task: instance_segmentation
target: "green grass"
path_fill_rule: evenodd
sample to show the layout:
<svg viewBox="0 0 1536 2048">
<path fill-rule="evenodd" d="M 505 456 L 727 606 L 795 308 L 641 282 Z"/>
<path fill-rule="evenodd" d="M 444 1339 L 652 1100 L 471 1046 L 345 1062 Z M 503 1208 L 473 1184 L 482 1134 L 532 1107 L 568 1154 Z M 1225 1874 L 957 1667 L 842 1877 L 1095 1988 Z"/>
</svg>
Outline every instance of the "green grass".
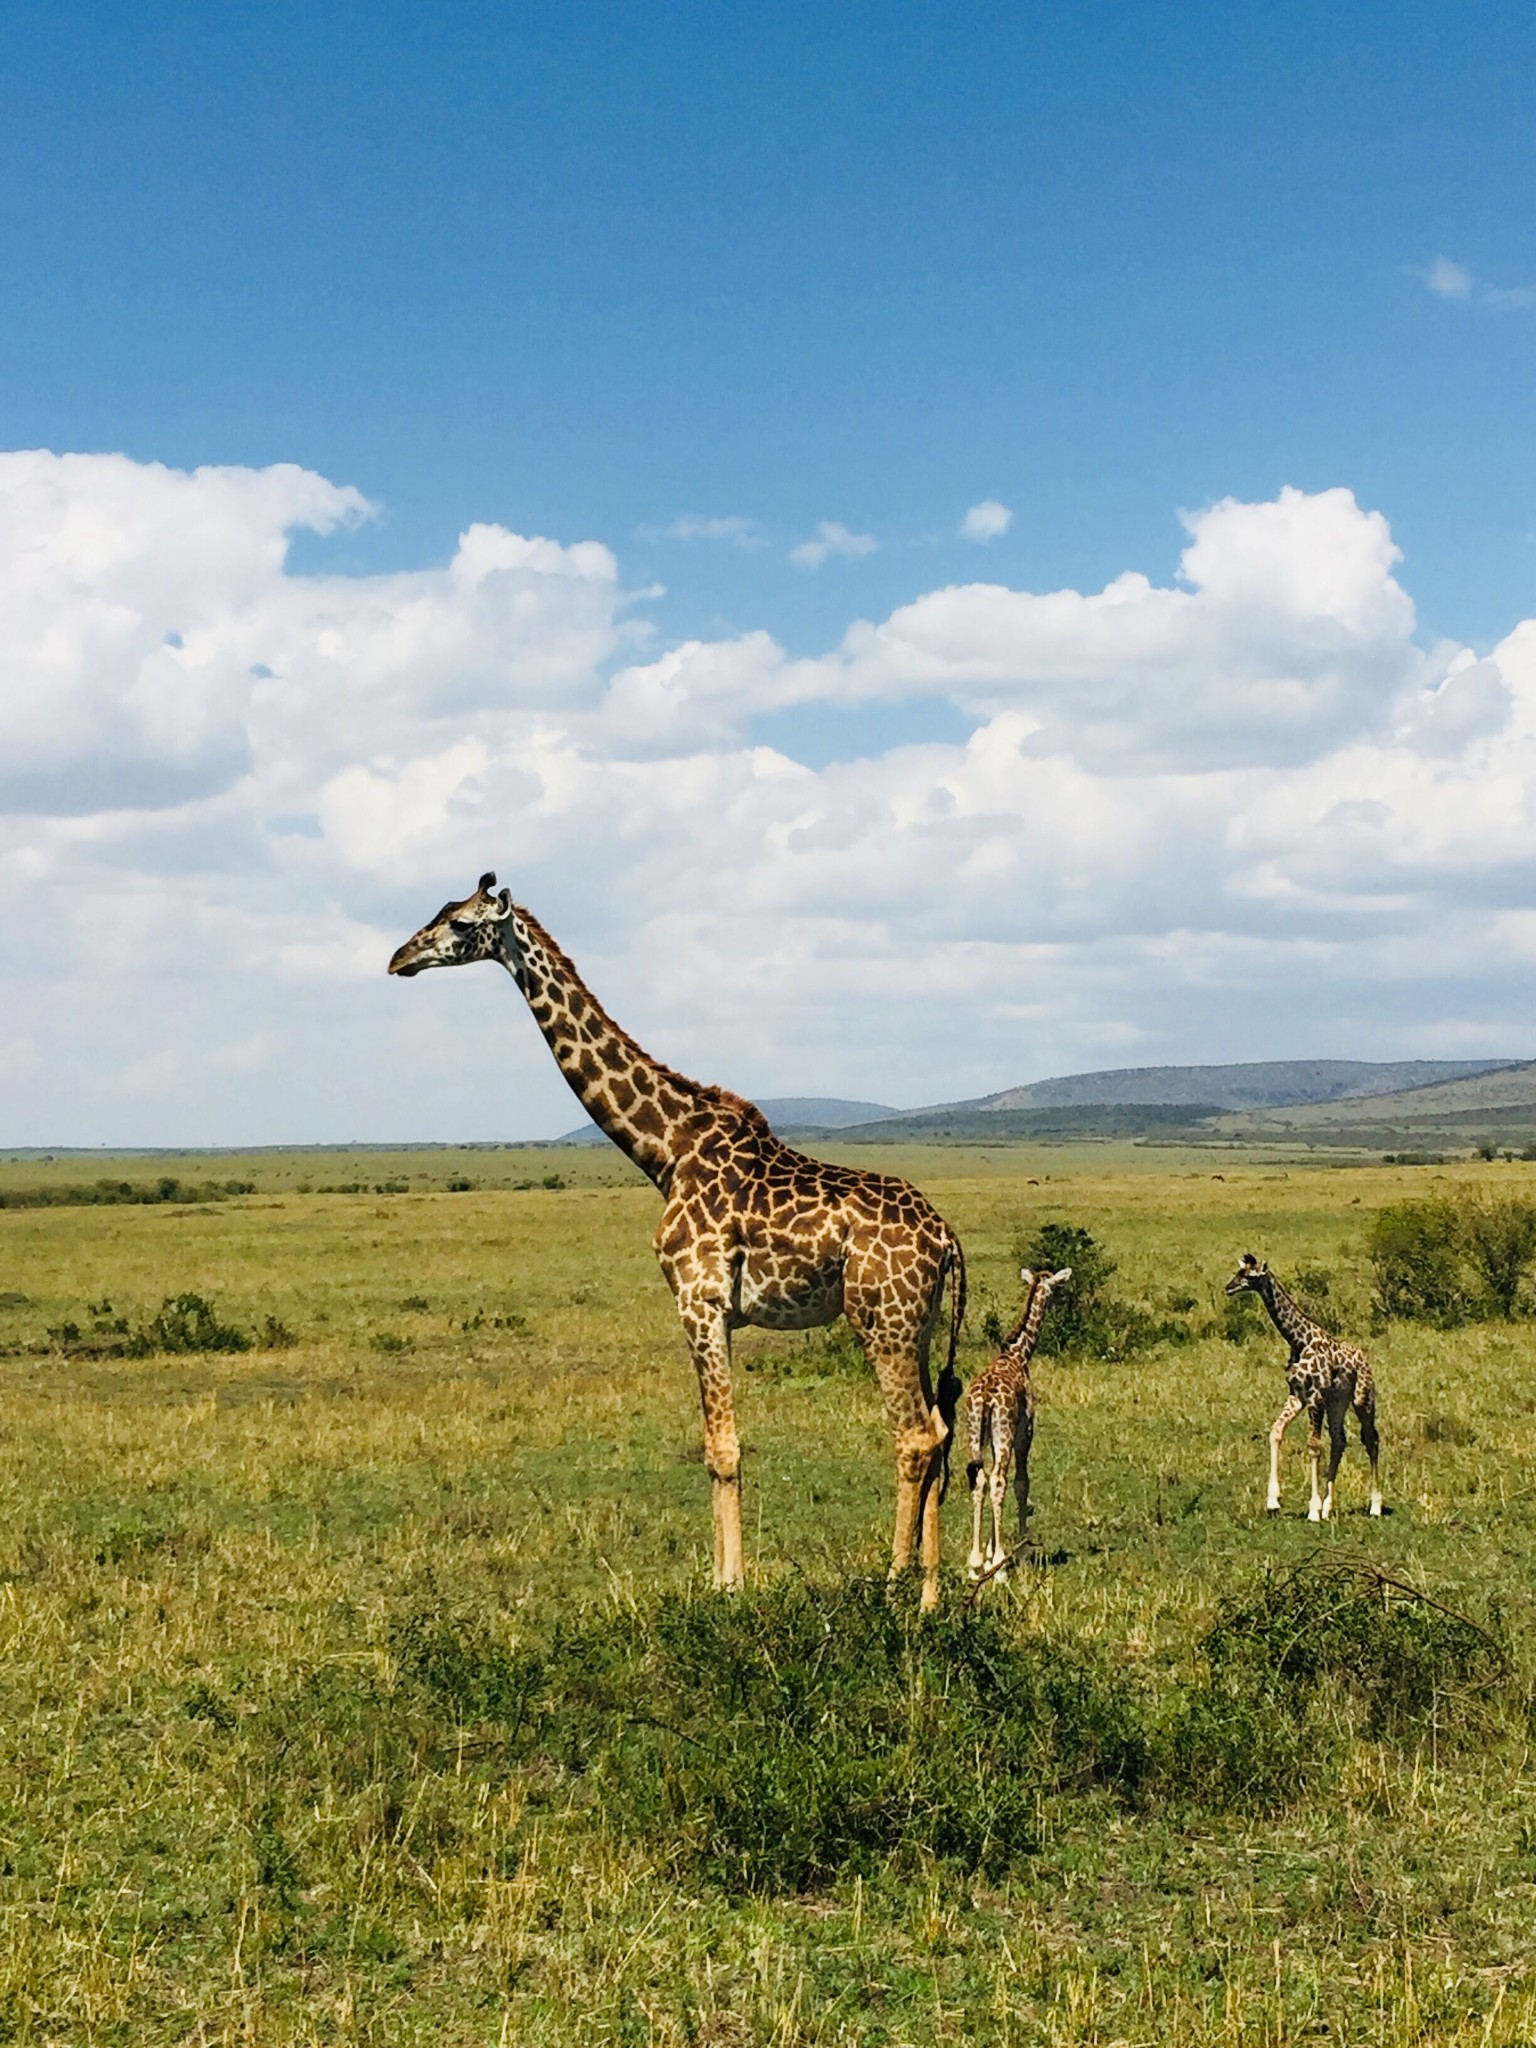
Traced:
<svg viewBox="0 0 1536 2048">
<path fill-rule="evenodd" d="M 1030 1563 L 971 1607 L 959 1577 L 933 1626 L 878 1586 L 892 1507 L 890 1447 L 869 1378 L 836 1342 L 746 1333 L 737 1346 L 751 1585 L 734 1604 L 707 1592 L 708 1505 L 692 1374 L 649 1245 L 657 1201 L 610 1151 L 308 1154 L 0 1165 L 0 1188 L 117 1179 L 252 1180 L 252 1195 L 202 1203 L 0 1210 L 0 2039 L 67 2043 L 1078 2044 L 1523 2043 L 1536 2036 L 1536 1803 L 1530 1774 L 1536 1325 L 1369 1331 L 1365 1229 L 1384 1201 L 1462 1186 L 1536 1192 L 1536 1168 L 1333 1169 L 1090 1146 L 846 1153 L 914 1176 L 963 1232 L 973 1284 L 969 1373 L 985 1309 L 1016 1313 L 1015 1245 L 1053 1219 L 1088 1228 L 1119 1262 L 1116 1289 L 1201 1333 L 1124 1363 L 1042 1362 Z M 1328 1278 L 1328 1305 L 1377 1361 L 1389 1517 L 1367 1520 L 1360 1452 L 1346 1457 L 1337 1526 L 1309 1528 L 1297 1434 L 1279 1520 L 1262 1516 L 1267 1427 L 1285 1392 L 1277 1339 L 1224 1340 L 1220 1288 L 1243 1250 Z M 72 1352 L 47 1332 L 123 1320 L 135 1331 L 192 1293 L 255 1348 L 128 1357 Z M 968 1512 L 957 1485 L 946 1510 L 946 1559 L 963 1563 Z M 357 1181 L 408 1193 L 319 1194 Z M 263 1347 L 269 1317 L 296 1341 Z"/>
</svg>

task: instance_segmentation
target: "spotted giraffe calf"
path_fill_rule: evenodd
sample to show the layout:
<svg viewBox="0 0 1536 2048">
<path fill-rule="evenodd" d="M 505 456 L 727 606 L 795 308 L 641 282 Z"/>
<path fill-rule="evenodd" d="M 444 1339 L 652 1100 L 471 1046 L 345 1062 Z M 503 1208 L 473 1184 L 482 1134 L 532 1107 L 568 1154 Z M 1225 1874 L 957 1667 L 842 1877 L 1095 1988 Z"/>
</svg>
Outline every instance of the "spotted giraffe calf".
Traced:
<svg viewBox="0 0 1536 2048">
<path fill-rule="evenodd" d="M 967 1471 L 973 1506 L 973 1539 L 968 1566 L 973 1581 L 1005 1565 L 1007 1556 L 1002 1537 L 1003 1503 L 1012 1466 L 1022 1542 L 1029 1511 L 1029 1457 L 1033 1439 L 1034 1403 L 1029 1365 L 1052 1293 L 1070 1281 L 1071 1269 L 1039 1275 L 1024 1267 L 1020 1276 L 1027 1290 L 1024 1315 L 1005 1339 L 996 1360 L 975 1379 L 968 1397 L 969 1450 Z M 982 1546 L 982 1524 L 985 1498 L 989 1491 L 992 1505 L 992 1541 L 985 1553 Z M 985 1467 L 988 1447 L 992 1461 L 990 1477 Z"/>
<path fill-rule="evenodd" d="M 1370 1516 L 1382 1515 L 1374 1379 L 1370 1363 L 1361 1349 L 1330 1333 L 1304 1312 L 1270 1271 L 1251 1253 L 1245 1253 L 1226 1289 L 1228 1296 L 1247 1290 L 1257 1293 L 1290 1350 L 1287 1372 L 1289 1396 L 1270 1430 L 1270 1471 L 1266 1509 L 1271 1516 L 1279 1511 L 1279 1460 L 1282 1438 L 1291 1421 L 1305 1409 L 1310 1425 L 1308 1448 L 1311 1490 L 1308 1519 L 1315 1522 L 1331 1518 L 1335 1480 L 1346 1444 L 1346 1418 L 1352 1406 L 1371 1469 Z M 1326 1494 L 1320 1492 L 1321 1423 L 1327 1415 L 1331 1448 Z"/>
</svg>

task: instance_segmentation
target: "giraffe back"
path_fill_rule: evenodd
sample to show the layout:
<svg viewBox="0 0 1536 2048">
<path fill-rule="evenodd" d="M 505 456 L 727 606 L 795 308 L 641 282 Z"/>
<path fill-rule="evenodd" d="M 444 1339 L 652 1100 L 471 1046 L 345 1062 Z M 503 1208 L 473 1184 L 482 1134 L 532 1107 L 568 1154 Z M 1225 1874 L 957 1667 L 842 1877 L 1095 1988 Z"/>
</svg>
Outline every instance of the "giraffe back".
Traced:
<svg viewBox="0 0 1536 2048">
<path fill-rule="evenodd" d="M 1012 1441 L 1022 1419 L 1032 1424 L 1035 1409 L 1032 1382 L 1027 1359 L 1004 1353 L 974 1379 L 968 1395 L 968 1462 L 978 1464 L 989 1441 L 993 1447 Z"/>
</svg>

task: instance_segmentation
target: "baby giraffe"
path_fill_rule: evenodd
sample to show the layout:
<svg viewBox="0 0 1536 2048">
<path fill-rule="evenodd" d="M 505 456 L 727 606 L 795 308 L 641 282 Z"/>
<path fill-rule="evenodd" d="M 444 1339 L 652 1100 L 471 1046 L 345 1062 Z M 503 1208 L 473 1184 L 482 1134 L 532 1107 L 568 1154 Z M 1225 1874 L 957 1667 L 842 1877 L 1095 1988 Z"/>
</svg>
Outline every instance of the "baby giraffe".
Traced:
<svg viewBox="0 0 1536 2048">
<path fill-rule="evenodd" d="M 1370 1516 L 1382 1515 L 1373 1371 L 1363 1351 L 1326 1331 L 1298 1305 L 1272 1273 L 1249 1252 L 1224 1290 L 1229 1296 L 1248 1290 L 1258 1293 L 1276 1327 L 1291 1349 L 1287 1370 L 1289 1397 L 1270 1430 L 1270 1472 L 1266 1511 L 1273 1516 L 1279 1509 L 1279 1456 L 1284 1432 L 1297 1414 L 1306 1409 L 1310 1427 L 1308 1447 L 1311 1486 L 1309 1521 L 1327 1520 L 1332 1513 L 1335 1479 L 1345 1447 L 1347 1413 L 1353 1407 L 1371 1469 Z M 1327 1416 L 1331 1448 L 1325 1495 L 1319 1489 L 1322 1419 Z"/>
<path fill-rule="evenodd" d="M 967 1471 L 973 1506 L 973 1539 L 968 1568 L 973 1581 L 1005 1567 L 1007 1555 L 1002 1536 L 1003 1505 L 1011 1463 L 1014 1467 L 1021 1542 L 1025 1535 L 1029 1504 L 1029 1461 L 1034 1425 L 1034 1403 L 1029 1365 L 1052 1293 L 1071 1280 L 1071 1269 L 1039 1274 L 1023 1267 L 1020 1276 L 1027 1290 L 1024 1315 L 1005 1339 L 996 1360 L 974 1380 L 968 1396 L 969 1450 Z M 984 1497 L 990 1489 L 992 1508 L 992 1541 L 986 1553 L 981 1546 Z M 985 1466 L 985 1450 L 990 1445 L 992 1460 L 990 1486 Z"/>
</svg>

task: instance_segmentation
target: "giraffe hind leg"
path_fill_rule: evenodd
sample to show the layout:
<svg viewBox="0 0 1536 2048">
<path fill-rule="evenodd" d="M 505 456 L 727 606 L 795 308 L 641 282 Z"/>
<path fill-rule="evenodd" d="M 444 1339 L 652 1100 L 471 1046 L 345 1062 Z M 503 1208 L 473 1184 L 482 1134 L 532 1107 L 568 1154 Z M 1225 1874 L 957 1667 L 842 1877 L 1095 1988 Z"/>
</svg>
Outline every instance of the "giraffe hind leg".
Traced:
<svg viewBox="0 0 1536 2048">
<path fill-rule="evenodd" d="M 883 1326 L 879 1315 L 856 1303 L 845 1281 L 845 1312 L 861 1339 L 879 1382 L 895 1441 L 896 1507 L 892 1541 L 890 1577 L 894 1580 L 911 1566 L 914 1549 L 921 1543 L 923 1566 L 922 1607 L 930 1611 L 939 1605 L 939 1513 L 949 1424 L 935 1401 L 928 1377 L 923 1325 L 894 1318 L 891 1326 Z"/>
<path fill-rule="evenodd" d="M 1356 1411 L 1362 1443 L 1370 1463 L 1370 1495 L 1369 1514 L 1373 1517 L 1380 1517 L 1383 1511 L 1379 1471 L 1379 1437 L 1376 1423 L 1374 1391 L 1372 1390 L 1356 1403 Z"/>
<path fill-rule="evenodd" d="M 1007 1553 L 1003 1535 L 1003 1510 L 1015 1448 L 1015 1424 L 1012 1416 L 1004 1412 L 997 1416 L 994 1461 L 991 1478 L 992 1538 L 988 1559 L 989 1568 L 1000 1568 L 1005 1565 Z"/>
<path fill-rule="evenodd" d="M 1345 1429 L 1345 1412 L 1343 1406 L 1331 1404 L 1328 1411 L 1328 1422 L 1330 1438 L 1330 1456 L 1321 1514 L 1323 1521 L 1331 1519 L 1333 1510 L 1335 1482 L 1346 1444 Z"/>
<path fill-rule="evenodd" d="M 1033 1417 L 1027 1414 L 1021 1418 L 1015 1448 L 1015 1464 L 1014 1487 L 1018 1517 L 1019 1539 L 1021 1548 L 1026 1542 L 1028 1537 L 1028 1520 L 1030 1512 L 1030 1470 L 1029 1465 L 1033 1433 Z"/>
</svg>

